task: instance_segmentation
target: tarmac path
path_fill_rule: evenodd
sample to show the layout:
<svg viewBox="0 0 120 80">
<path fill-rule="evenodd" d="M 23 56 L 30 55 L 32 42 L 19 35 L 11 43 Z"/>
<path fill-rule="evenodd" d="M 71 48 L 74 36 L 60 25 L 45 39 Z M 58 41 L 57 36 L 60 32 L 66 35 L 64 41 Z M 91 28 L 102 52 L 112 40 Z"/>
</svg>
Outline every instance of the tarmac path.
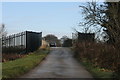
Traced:
<svg viewBox="0 0 120 80">
<path fill-rule="evenodd" d="M 79 63 L 74 59 L 72 55 L 72 51 L 68 48 L 58 47 L 59 48 L 55 47 L 57 48 L 51 48 L 51 52 L 50 53 L 44 61 L 35 68 L 26 74 L 20 77 L 23 78 L 92 78 L 91 74 Z"/>
</svg>

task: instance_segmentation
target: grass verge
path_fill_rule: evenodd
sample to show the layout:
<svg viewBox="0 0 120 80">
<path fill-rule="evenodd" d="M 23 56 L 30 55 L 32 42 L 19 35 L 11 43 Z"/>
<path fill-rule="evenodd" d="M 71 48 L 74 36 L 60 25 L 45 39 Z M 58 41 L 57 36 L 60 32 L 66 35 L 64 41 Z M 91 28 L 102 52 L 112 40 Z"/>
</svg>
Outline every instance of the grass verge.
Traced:
<svg viewBox="0 0 120 80">
<path fill-rule="evenodd" d="M 102 79 L 103 80 L 109 78 L 107 79 L 112 79 L 113 77 L 112 78 L 113 72 L 109 70 L 103 68 L 95 67 L 88 61 L 86 60 L 88 59 L 83 58 L 85 59 L 79 60 L 81 59 L 76 59 L 90 72 L 95 79 Z"/>
<path fill-rule="evenodd" d="M 0 80 L 2 79 L 2 62 L 0 62 Z"/>
<path fill-rule="evenodd" d="M 46 57 L 49 52 L 48 48 L 47 50 L 40 50 L 40 49 L 22 58 L 14 60 L 15 61 L 10 61 L 2 63 L 2 78 L 14 78 L 18 77 L 23 74 L 27 72 L 36 66 Z"/>
</svg>

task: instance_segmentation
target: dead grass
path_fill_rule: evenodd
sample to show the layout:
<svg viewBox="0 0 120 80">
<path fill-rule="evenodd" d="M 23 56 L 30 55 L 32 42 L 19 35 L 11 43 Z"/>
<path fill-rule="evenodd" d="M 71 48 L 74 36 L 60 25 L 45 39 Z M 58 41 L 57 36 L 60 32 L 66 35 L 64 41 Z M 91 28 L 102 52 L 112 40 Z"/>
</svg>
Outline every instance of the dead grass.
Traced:
<svg viewBox="0 0 120 80">
<path fill-rule="evenodd" d="M 29 54 L 17 54 L 17 53 L 5 54 L 3 52 L 2 57 L 2 62 L 12 61 L 13 60 L 24 57 L 25 56 Z"/>
</svg>

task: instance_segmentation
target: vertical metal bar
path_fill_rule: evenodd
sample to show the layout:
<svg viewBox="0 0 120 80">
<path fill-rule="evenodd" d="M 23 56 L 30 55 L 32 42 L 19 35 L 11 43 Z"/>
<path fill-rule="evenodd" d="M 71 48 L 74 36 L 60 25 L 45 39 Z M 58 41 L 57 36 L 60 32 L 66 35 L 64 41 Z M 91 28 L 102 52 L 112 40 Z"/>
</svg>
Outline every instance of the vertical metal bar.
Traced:
<svg viewBox="0 0 120 80">
<path fill-rule="evenodd" d="M 19 32 L 19 47 L 21 44 L 21 37 Z"/>
<path fill-rule="evenodd" d="M 24 38 L 23 42 L 24 40 L 24 45 L 26 49 L 25 38 L 25 31 L 24 33 L 23 40 Z"/>
<path fill-rule="evenodd" d="M 23 44 L 23 34 L 21 32 L 21 47 Z"/>
<path fill-rule="evenodd" d="M 14 48 L 15 46 L 15 33 L 14 35 Z"/>
<path fill-rule="evenodd" d="M 6 36 L 4 39 L 4 44 L 6 48 L 7 41 L 6 43 Z"/>
<path fill-rule="evenodd" d="M 20 45 L 21 47 L 21 32 L 19 35 Z"/>
<path fill-rule="evenodd" d="M 10 35 L 8 38 L 8 48 L 10 45 Z"/>
<path fill-rule="evenodd" d="M 5 40 L 5 47 L 7 47 L 7 38 L 6 40 L 7 36 L 4 40 Z"/>
<path fill-rule="evenodd" d="M 27 45 L 27 30 L 25 33 L 25 38 L 26 42 L 25 40 L 26 48 L 26 52 L 28 52 L 27 48 L 28 50 Z"/>
</svg>

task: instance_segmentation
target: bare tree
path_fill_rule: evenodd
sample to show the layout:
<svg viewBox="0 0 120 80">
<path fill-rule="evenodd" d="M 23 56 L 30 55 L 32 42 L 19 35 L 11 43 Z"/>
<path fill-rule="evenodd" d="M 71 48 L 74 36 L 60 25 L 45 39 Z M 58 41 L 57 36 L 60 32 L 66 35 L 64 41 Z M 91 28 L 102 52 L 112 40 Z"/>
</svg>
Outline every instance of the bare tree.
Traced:
<svg viewBox="0 0 120 80">
<path fill-rule="evenodd" d="M 96 33 L 96 38 L 97 40 L 100 39 L 101 31 L 104 31 L 102 29 L 104 28 L 101 26 L 103 22 L 107 20 L 107 17 L 105 16 L 105 12 L 107 8 L 106 9 L 106 5 L 102 3 L 100 4 L 96 2 L 87 2 L 86 5 L 82 5 L 78 6 L 82 9 L 82 14 L 84 15 L 84 19 L 85 21 L 84 22 L 80 22 L 80 26 L 82 26 L 84 30 L 85 33 L 89 33 L 92 32 Z M 94 26 L 94 31 L 93 29 Z"/>
<path fill-rule="evenodd" d="M 105 4 L 109 5 L 107 7 L 106 15 L 108 19 L 108 21 L 106 23 L 104 22 L 103 26 L 106 27 L 106 31 L 105 29 L 106 32 L 109 36 L 109 42 L 116 43 L 120 42 L 120 34 L 119 36 L 120 32 L 120 2 L 108 2 Z"/>
<path fill-rule="evenodd" d="M 83 12 L 81 13 L 84 15 L 84 19 L 85 21 L 82 25 L 94 26 L 93 25 L 95 26 L 99 24 L 100 25 L 102 25 L 103 22 L 106 21 L 107 17 L 105 16 L 106 6 L 107 5 L 100 4 L 96 2 L 87 2 L 85 6 L 80 6 L 78 7 L 82 8 Z"/>
<path fill-rule="evenodd" d="M 0 38 L 5 37 L 7 34 L 7 30 L 6 32 L 5 26 L 6 25 L 2 24 L 0 26 Z"/>
<path fill-rule="evenodd" d="M 88 29 L 92 27 L 97 28 L 97 31 L 96 29 L 97 33 L 99 33 L 100 35 L 101 31 L 104 31 L 104 33 L 106 32 L 109 37 L 109 41 L 112 43 L 120 41 L 120 34 L 119 36 L 120 32 L 120 13 L 119 15 L 120 11 L 120 2 L 109 2 L 101 3 L 93 2 L 89 2 L 84 6 L 80 6 L 78 7 L 82 8 L 83 13 L 85 22 L 83 22 L 85 23 L 81 22 L 82 24 L 79 25 L 84 26 L 85 26 L 85 30 L 86 29 L 86 25 Z M 102 27 L 97 27 L 95 26 L 99 25 Z"/>
</svg>

